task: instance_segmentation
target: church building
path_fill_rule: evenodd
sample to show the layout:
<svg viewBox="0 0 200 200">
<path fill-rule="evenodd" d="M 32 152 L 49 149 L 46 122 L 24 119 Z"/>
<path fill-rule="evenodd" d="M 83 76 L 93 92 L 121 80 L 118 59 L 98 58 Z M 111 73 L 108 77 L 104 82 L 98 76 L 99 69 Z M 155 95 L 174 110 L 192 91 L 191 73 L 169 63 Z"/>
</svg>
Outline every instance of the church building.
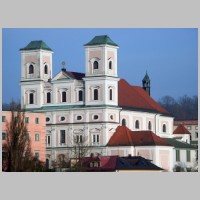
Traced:
<svg viewBox="0 0 200 200">
<path fill-rule="evenodd" d="M 50 165 L 55 161 L 60 154 L 64 154 L 68 159 L 70 156 L 70 148 L 77 142 L 81 142 L 85 140 L 87 144 L 92 147 L 92 152 L 105 156 L 118 154 L 116 149 L 111 150 L 109 146 L 112 142 L 109 143 L 118 126 L 126 126 L 130 132 L 139 131 L 146 131 L 150 139 L 152 134 L 156 135 L 156 140 L 161 144 L 162 148 L 153 147 L 155 156 L 161 153 L 165 161 L 163 167 L 159 159 L 153 159 L 158 166 L 172 171 L 172 147 L 165 142 L 160 141 L 157 137 L 165 138 L 169 138 L 173 137 L 173 117 L 155 101 L 150 97 L 150 79 L 147 73 L 142 81 L 142 87 L 130 85 L 127 81 L 118 77 L 117 51 L 119 47 L 116 43 L 111 40 L 109 36 L 104 35 L 102 36 L 96 36 L 90 41 L 84 45 L 85 51 L 85 74 L 66 70 L 64 61 L 61 71 L 53 77 L 53 66 L 52 58 L 53 50 L 42 41 L 32 41 L 26 46 L 20 49 L 21 55 L 21 104 L 27 111 L 45 113 L 46 117 L 46 159 Z M 130 148 L 120 152 L 120 156 L 134 155 L 134 151 Z"/>
</svg>

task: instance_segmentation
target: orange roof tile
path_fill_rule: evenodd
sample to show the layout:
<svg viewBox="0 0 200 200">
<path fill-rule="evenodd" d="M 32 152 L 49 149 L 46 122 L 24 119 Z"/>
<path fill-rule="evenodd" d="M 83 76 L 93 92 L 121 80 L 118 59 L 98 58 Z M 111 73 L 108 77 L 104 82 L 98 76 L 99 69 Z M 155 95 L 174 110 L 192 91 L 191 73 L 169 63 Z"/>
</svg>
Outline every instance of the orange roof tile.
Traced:
<svg viewBox="0 0 200 200">
<path fill-rule="evenodd" d="M 179 124 L 177 128 L 174 130 L 173 134 L 192 134 L 183 126 L 185 125 Z"/>
<path fill-rule="evenodd" d="M 155 134 L 151 131 L 132 131 L 125 126 L 118 126 L 115 133 L 113 134 L 108 143 L 107 146 L 171 146 L 171 145 L 161 138 Z"/>
<path fill-rule="evenodd" d="M 127 82 L 123 79 L 121 79 L 118 84 L 118 102 L 119 106 L 124 107 L 137 109 L 142 110 L 146 110 L 150 111 L 157 112 L 169 115 L 169 112 L 167 111 L 162 107 L 148 95 L 144 89 L 138 86 L 132 86 Z"/>
</svg>

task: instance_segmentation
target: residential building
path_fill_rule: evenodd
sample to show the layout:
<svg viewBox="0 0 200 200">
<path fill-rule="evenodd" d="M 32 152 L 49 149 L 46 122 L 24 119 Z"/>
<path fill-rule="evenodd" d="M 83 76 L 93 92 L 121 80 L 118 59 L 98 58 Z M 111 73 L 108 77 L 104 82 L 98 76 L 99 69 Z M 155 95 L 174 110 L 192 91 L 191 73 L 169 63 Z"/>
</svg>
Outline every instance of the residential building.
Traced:
<svg viewBox="0 0 200 200">
<path fill-rule="evenodd" d="M 45 141 L 46 129 L 45 114 L 41 113 L 35 113 L 25 112 L 25 124 L 26 122 L 28 132 L 27 133 L 27 137 L 29 137 L 31 142 L 31 148 L 33 156 L 37 157 L 39 160 L 45 163 L 46 159 L 46 148 Z M 11 119 L 11 111 L 2 111 L 2 155 L 3 159 L 1 160 L 4 160 L 5 154 L 5 149 L 3 148 L 6 143 L 7 134 L 7 123 L 10 123 Z"/>
<path fill-rule="evenodd" d="M 193 145 L 198 146 L 198 120 L 175 120 L 174 123 L 174 131 L 178 126 L 179 125 L 181 124 L 191 133 L 190 138 L 190 144 Z"/>
</svg>

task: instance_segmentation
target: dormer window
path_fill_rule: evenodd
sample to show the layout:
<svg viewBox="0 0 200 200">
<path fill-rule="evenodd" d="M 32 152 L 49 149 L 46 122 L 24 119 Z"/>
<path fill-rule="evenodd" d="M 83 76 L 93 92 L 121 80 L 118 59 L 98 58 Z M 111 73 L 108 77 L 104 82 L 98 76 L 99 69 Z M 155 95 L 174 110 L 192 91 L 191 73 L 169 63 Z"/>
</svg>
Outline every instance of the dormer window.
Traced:
<svg viewBox="0 0 200 200">
<path fill-rule="evenodd" d="M 48 66 L 46 64 L 44 67 L 44 74 L 48 74 Z"/>
<path fill-rule="evenodd" d="M 93 69 L 98 69 L 98 62 L 96 61 L 94 61 L 93 65 Z"/>
<path fill-rule="evenodd" d="M 29 74 L 33 74 L 34 72 L 34 67 L 31 63 L 29 66 Z"/>
</svg>

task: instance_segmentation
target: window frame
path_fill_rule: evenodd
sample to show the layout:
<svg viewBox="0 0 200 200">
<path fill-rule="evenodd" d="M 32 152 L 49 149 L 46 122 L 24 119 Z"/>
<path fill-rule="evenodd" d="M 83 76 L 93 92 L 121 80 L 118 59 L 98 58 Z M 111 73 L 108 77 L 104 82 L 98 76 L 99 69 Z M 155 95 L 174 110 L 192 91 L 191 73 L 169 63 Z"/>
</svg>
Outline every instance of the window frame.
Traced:
<svg viewBox="0 0 200 200">
<path fill-rule="evenodd" d="M 7 133 L 6 132 L 2 132 L 2 140 L 7 140 Z"/>
<path fill-rule="evenodd" d="M 176 149 L 176 162 L 180 162 L 180 150 L 178 149 Z"/>
<path fill-rule="evenodd" d="M 140 129 L 140 124 L 139 120 L 136 120 L 135 123 L 135 129 Z"/>
<path fill-rule="evenodd" d="M 6 122 L 6 116 L 3 116 L 2 114 L 2 122 Z"/>
<path fill-rule="evenodd" d="M 148 130 L 151 131 L 152 131 L 152 124 L 150 120 L 148 123 Z"/>
<path fill-rule="evenodd" d="M 29 64 L 28 69 L 28 74 L 34 74 L 34 65 L 33 64 Z"/>
<path fill-rule="evenodd" d="M 83 101 L 83 92 L 84 91 L 80 90 L 78 92 L 78 101 Z"/>
<path fill-rule="evenodd" d="M 186 150 L 186 160 L 187 162 L 191 162 L 191 151 L 190 150 Z"/>
<path fill-rule="evenodd" d="M 35 124 L 39 124 L 39 117 L 36 117 L 35 120 Z"/>
<path fill-rule="evenodd" d="M 93 70 L 98 70 L 99 68 L 99 63 L 96 59 L 93 63 Z"/>
<path fill-rule="evenodd" d="M 34 94 L 35 93 L 31 92 L 29 94 L 29 104 L 34 104 Z"/>
<path fill-rule="evenodd" d="M 35 133 L 35 140 L 36 142 L 40 141 L 40 134 L 39 133 Z"/>
<path fill-rule="evenodd" d="M 46 95 L 46 103 L 51 103 L 51 92 L 47 92 Z"/>
<path fill-rule="evenodd" d="M 66 144 L 66 131 L 64 130 L 60 130 L 60 142 L 61 146 L 62 144 Z"/>
<path fill-rule="evenodd" d="M 48 73 L 48 65 L 46 63 L 44 66 L 44 74 L 47 75 Z"/>
<path fill-rule="evenodd" d="M 166 124 L 163 124 L 162 127 L 162 132 L 165 133 L 167 132 L 167 128 Z"/>
<path fill-rule="evenodd" d="M 93 91 L 93 97 L 94 101 L 98 101 L 99 99 L 99 89 L 95 88 Z"/>
<path fill-rule="evenodd" d="M 29 124 L 30 120 L 29 121 L 29 117 L 25 117 L 25 124 Z"/>
<path fill-rule="evenodd" d="M 62 91 L 62 95 L 61 102 L 63 103 L 67 102 L 67 91 Z M 65 92 L 65 96 L 64 94 Z M 65 100 L 65 101 L 64 102 L 64 100 Z"/>
<path fill-rule="evenodd" d="M 127 122 L 126 124 L 126 119 L 124 117 L 122 120 L 122 126 L 126 126 Z"/>
</svg>

